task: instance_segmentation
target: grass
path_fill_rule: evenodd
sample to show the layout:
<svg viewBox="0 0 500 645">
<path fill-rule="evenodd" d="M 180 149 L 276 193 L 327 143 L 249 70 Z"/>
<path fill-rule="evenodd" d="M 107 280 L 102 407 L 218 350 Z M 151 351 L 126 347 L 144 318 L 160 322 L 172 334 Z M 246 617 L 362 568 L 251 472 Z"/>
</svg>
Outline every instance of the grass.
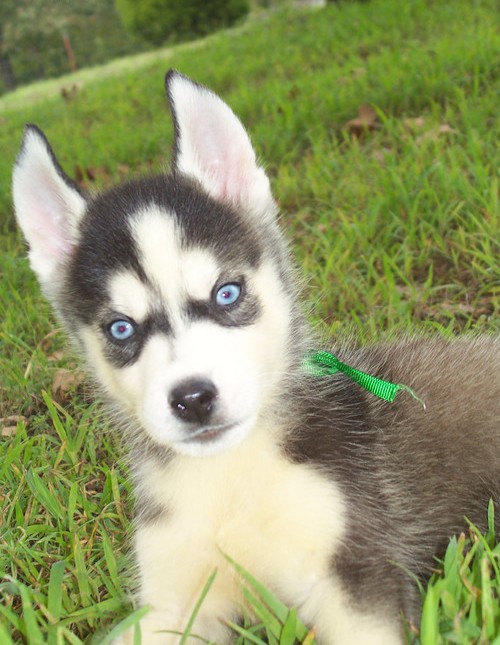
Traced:
<svg viewBox="0 0 500 645">
<path fill-rule="evenodd" d="M 241 116 L 266 164 L 282 208 L 282 221 L 307 278 L 304 294 L 312 322 L 327 334 L 352 332 L 364 341 L 400 331 L 498 333 L 499 324 L 498 89 L 498 38 L 495 0 L 445 2 L 376 0 L 367 3 L 341 2 L 313 12 L 284 11 L 251 22 L 244 28 L 210 37 L 197 45 L 130 59 L 82 74 L 74 93 L 62 96 L 55 81 L 0 98 L 0 417 L 15 416 L 19 419 L 4 422 L 0 444 L 0 642 L 42 643 L 106 642 L 111 624 L 119 631 L 138 618 L 125 593 L 133 582 L 129 552 L 132 497 L 126 463 L 117 435 L 111 432 L 88 385 L 55 397 L 51 385 L 57 369 L 77 369 L 61 333 L 53 333 L 54 323 L 24 259 L 23 245 L 14 228 L 10 202 L 10 174 L 25 122 L 35 122 L 45 130 L 66 170 L 92 189 L 108 186 L 122 178 L 165 166 L 172 134 L 162 89 L 165 66 L 173 66 L 219 92 Z M 498 548 L 492 527 L 489 534 L 455 538 L 426 595 L 421 632 L 409 631 L 409 639 L 424 644 L 497 642 L 500 629 Z M 292 643 L 300 632 L 293 610 L 278 608 L 271 595 L 253 589 L 265 635 L 246 624 L 239 642 Z M 378 118 L 357 137 L 346 126 L 364 103 L 373 106 Z M 60 81 L 65 88 L 74 84 L 73 78 Z M 314 636 L 302 631 L 303 643 Z"/>
<path fill-rule="evenodd" d="M 500 544 L 496 543 L 495 529 L 492 504 L 489 505 L 489 529 L 487 534 L 483 535 L 471 524 L 468 538 L 464 534 L 452 538 L 440 567 L 440 572 L 433 576 L 424 598 L 420 636 L 422 645 L 444 642 L 467 644 L 472 643 L 489 643 L 497 645 L 500 643 L 500 607 L 498 593 L 500 586 Z"/>
</svg>

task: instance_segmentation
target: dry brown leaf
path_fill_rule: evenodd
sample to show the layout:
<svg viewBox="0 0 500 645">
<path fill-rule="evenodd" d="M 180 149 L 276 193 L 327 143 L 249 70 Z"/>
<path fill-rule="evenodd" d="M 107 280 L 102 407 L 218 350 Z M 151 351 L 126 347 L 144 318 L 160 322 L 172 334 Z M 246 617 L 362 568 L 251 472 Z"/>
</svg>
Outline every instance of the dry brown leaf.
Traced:
<svg viewBox="0 0 500 645">
<path fill-rule="evenodd" d="M 62 328 L 56 328 L 51 331 L 44 336 L 40 341 L 39 345 L 45 353 L 50 349 L 53 337 L 60 335 L 62 332 Z"/>
<path fill-rule="evenodd" d="M 65 354 L 63 350 L 59 350 L 54 352 L 49 356 L 48 355 L 47 360 L 50 362 L 57 362 L 63 359 Z"/>
<path fill-rule="evenodd" d="M 109 184 L 113 178 L 112 172 L 110 170 L 107 166 L 89 166 L 85 168 L 85 173 L 88 181 L 93 183 L 98 181 L 105 184 Z"/>
<path fill-rule="evenodd" d="M 97 182 L 105 186 L 110 185 L 113 180 L 113 174 L 107 166 L 93 166 L 83 167 L 75 164 L 73 174 L 78 185 L 83 188 L 87 188 L 89 184 L 92 184 Z"/>
<path fill-rule="evenodd" d="M 425 117 L 417 117 L 415 118 L 407 118 L 403 120 L 403 124 L 408 131 L 413 132 L 416 130 L 421 130 L 425 125 Z"/>
<path fill-rule="evenodd" d="M 382 165 L 384 165 L 387 157 L 394 154 L 394 150 L 390 148 L 379 148 L 381 149 L 374 150 L 373 153 L 373 157 Z"/>
<path fill-rule="evenodd" d="M 356 137 L 360 137 L 364 132 L 375 130 L 379 128 L 377 113 L 370 105 L 362 104 L 359 108 L 357 117 L 349 121 L 345 124 L 345 128 L 349 131 L 349 133 Z"/>
<path fill-rule="evenodd" d="M 356 67 L 358 68 L 353 68 L 351 71 L 351 73 L 353 77 L 357 77 L 364 76 L 367 72 L 366 68 L 364 67 Z"/>
<path fill-rule="evenodd" d="M 125 164 L 118 164 L 117 169 L 118 172 L 121 179 L 122 179 L 130 175 L 131 170 L 129 165 Z"/>
<path fill-rule="evenodd" d="M 419 144 L 427 140 L 431 140 L 434 141 L 438 140 L 441 135 L 446 134 L 456 134 L 459 132 L 447 124 L 443 124 L 429 130 L 415 139 L 416 143 Z"/>
<path fill-rule="evenodd" d="M 75 98 L 81 88 L 81 84 L 76 83 L 70 86 L 63 86 L 60 91 L 62 98 L 67 102 L 69 102 Z"/>
<path fill-rule="evenodd" d="M 75 164 L 74 166 L 73 173 L 74 178 L 76 182 L 79 186 L 84 186 L 85 174 L 83 169 L 79 164 Z"/>
<path fill-rule="evenodd" d="M 0 418 L 0 432 L 1 436 L 6 438 L 14 436 L 17 430 L 17 424 L 20 422 L 28 423 L 28 419 L 21 415 L 11 415 L 11 416 Z"/>
<path fill-rule="evenodd" d="M 448 133 L 456 134 L 458 131 L 450 126 L 446 124 L 441 124 L 437 129 L 439 134 Z"/>
<path fill-rule="evenodd" d="M 60 404 L 65 403 L 69 398 L 71 393 L 75 391 L 84 379 L 84 375 L 82 371 L 72 371 L 62 368 L 55 372 L 52 385 L 52 394 L 54 401 Z"/>
<path fill-rule="evenodd" d="M 60 328 L 56 328 L 44 336 L 38 344 L 37 347 L 37 351 L 40 347 L 46 355 L 50 349 L 51 345 L 51 341 L 53 337 L 61 333 L 62 329 Z M 35 351 L 28 363 L 24 373 L 24 377 L 28 378 L 31 373 L 33 367 L 33 363 L 36 353 Z"/>
</svg>

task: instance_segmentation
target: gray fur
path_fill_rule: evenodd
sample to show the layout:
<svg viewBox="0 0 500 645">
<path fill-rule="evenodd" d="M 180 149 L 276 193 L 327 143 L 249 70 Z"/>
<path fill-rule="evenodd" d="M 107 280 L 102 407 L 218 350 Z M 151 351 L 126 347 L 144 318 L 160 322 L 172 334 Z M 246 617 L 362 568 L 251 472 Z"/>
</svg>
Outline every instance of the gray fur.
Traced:
<svg viewBox="0 0 500 645">
<path fill-rule="evenodd" d="M 312 377 L 295 380 L 297 391 L 290 429 L 284 448 L 292 460 L 314 462 L 336 479 L 349 500 L 349 539 L 332 562 L 332 567 L 359 601 L 369 606 L 392 601 L 394 611 L 402 610 L 408 618 L 417 621 L 420 607 L 417 589 L 409 573 L 425 580 L 436 563 L 435 558 L 443 555 L 450 536 L 467 529 L 466 518 L 484 530 L 486 525 L 488 500 L 492 497 L 497 505 L 500 499 L 500 343 L 498 338 L 482 337 L 449 341 L 417 339 L 347 351 L 340 349 L 333 351 L 347 364 L 387 380 L 408 385 L 425 402 L 425 408 L 406 392 L 399 392 L 394 403 L 389 404 L 364 391 L 344 375 L 321 377 Z"/>
</svg>

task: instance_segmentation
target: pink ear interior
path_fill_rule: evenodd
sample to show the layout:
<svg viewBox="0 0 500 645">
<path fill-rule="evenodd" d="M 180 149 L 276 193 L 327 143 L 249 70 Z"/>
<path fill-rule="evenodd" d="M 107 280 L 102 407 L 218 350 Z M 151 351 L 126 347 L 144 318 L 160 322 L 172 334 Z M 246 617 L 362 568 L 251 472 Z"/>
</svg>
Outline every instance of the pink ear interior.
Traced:
<svg viewBox="0 0 500 645">
<path fill-rule="evenodd" d="M 184 125 L 183 131 L 185 139 L 182 144 L 183 148 L 191 147 L 190 154 L 203 176 L 211 182 L 216 197 L 237 203 L 246 196 L 248 188 L 257 169 L 254 152 L 247 135 L 241 124 L 230 111 L 215 105 L 216 109 L 205 115 L 207 119 L 200 120 L 190 114 Z"/>
<path fill-rule="evenodd" d="M 236 203 L 246 202 L 255 184 L 262 179 L 263 171 L 257 166 L 255 153 L 249 138 L 242 124 L 228 106 L 215 94 L 178 74 L 173 74 L 167 78 L 169 96 L 176 121 L 177 168 L 185 173 L 196 177 L 214 197 Z"/>
<path fill-rule="evenodd" d="M 72 251 L 76 243 L 77 224 L 85 208 L 85 201 L 81 194 L 71 184 L 58 165 L 43 135 L 36 128 L 27 128 L 22 149 L 14 170 L 13 181 L 13 194 L 16 216 L 25 237 L 30 246 L 30 258 L 32 266 L 42 282 L 51 280 L 53 273 L 60 264 Z"/>
<path fill-rule="evenodd" d="M 69 253 L 73 245 L 70 232 L 70 223 L 66 217 L 66 205 L 59 192 L 57 182 L 51 173 L 41 167 L 32 172 L 32 180 L 26 187 L 21 201 L 25 215 L 23 219 L 25 222 L 26 236 L 32 246 L 37 247 L 40 252 L 56 256 Z"/>
</svg>

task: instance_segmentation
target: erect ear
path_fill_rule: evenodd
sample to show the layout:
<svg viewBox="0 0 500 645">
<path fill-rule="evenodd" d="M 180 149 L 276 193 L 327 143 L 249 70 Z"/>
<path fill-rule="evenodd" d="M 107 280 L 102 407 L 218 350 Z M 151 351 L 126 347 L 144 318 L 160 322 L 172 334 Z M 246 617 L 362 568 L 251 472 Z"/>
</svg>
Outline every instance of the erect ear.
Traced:
<svg viewBox="0 0 500 645">
<path fill-rule="evenodd" d="M 174 70 L 170 70 L 166 77 L 166 87 L 174 121 L 175 135 L 173 169 L 197 179 L 210 194 L 217 199 L 236 204 L 262 215 L 274 215 L 275 208 L 270 189 L 269 181 L 263 169 L 257 165 L 255 152 L 243 125 L 233 112 L 216 94 L 192 81 Z"/>
<path fill-rule="evenodd" d="M 50 292 L 52 284 L 61 265 L 71 254 L 77 242 L 78 223 L 86 207 L 86 201 L 76 186 L 64 173 L 59 165 L 49 144 L 44 135 L 36 126 L 27 125 L 21 149 L 13 171 L 13 196 L 16 218 L 30 247 L 29 252 L 30 262 L 44 289 Z"/>
</svg>

